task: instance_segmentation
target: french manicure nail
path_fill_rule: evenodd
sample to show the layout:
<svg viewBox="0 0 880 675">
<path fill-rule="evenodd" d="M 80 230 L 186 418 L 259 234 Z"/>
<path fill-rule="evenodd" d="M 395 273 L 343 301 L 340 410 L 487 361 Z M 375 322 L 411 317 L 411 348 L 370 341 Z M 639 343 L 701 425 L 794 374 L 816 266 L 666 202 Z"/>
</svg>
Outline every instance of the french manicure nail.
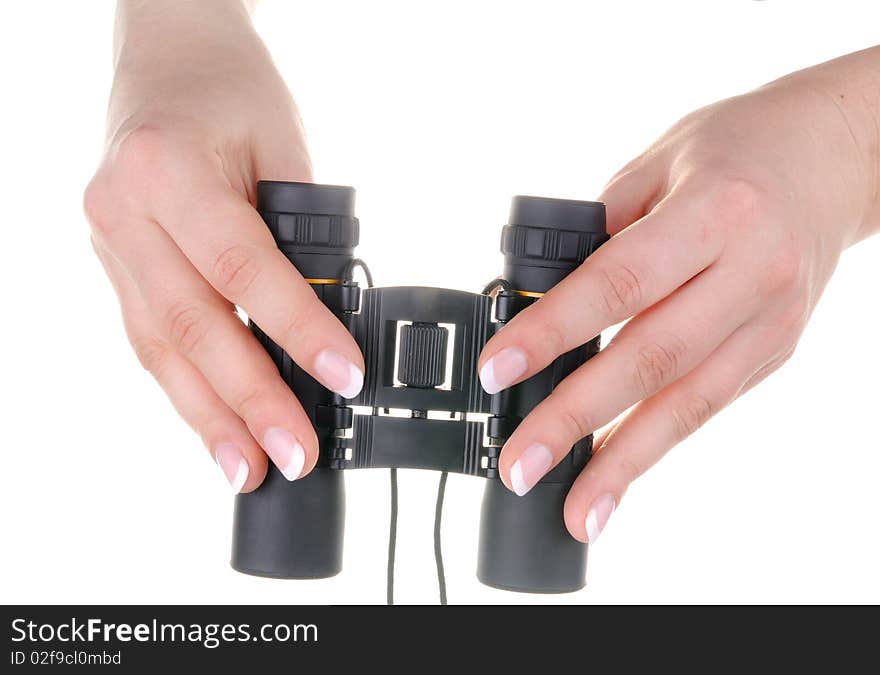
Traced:
<svg viewBox="0 0 880 675">
<path fill-rule="evenodd" d="M 514 493 L 520 496 L 524 495 L 549 471 L 553 464 L 553 456 L 548 447 L 537 443 L 529 446 L 513 464 L 510 470 L 510 480 Z"/>
<path fill-rule="evenodd" d="M 274 427 L 267 430 L 263 439 L 263 446 L 270 458 L 288 481 L 293 481 L 300 477 L 305 463 L 305 453 L 303 448 L 293 435 L 285 429 Z"/>
<path fill-rule="evenodd" d="M 526 372 L 528 365 L 525 353 L 517 347 L 507 347 L 498 352 L 484 364 L 479 373 L 481 384 L 484 390 L 489 394 L 494 394 L 506 388 Z"/>
<path fill-rule="evenodd" d="M 333 391 L 348 399 L 355 398 L 362 389 L 364 377 L 363 372 L 356 366 L 341 354 L 331 349 L 324 349 L 317 356 L 314 362 L 314 370 L 325 385 Z"/>
<path fill-rule="evenodd" d="M 234 443 L 224 442 L 217 445 L 214 452 L 215 460 L 218 465 L 224 474 L 234 493 L 239 493 L 247 480 L 249 473 L 249 467 L 240 450 Z"/>
<path fill-rule="evenodd" d="M 585 526 L 588 543 L 594 543 L 599 536 L 617 506 L 614 497 L 608 493 L 595 499 L 590 507 L 585 520 Z"/>
</svg>

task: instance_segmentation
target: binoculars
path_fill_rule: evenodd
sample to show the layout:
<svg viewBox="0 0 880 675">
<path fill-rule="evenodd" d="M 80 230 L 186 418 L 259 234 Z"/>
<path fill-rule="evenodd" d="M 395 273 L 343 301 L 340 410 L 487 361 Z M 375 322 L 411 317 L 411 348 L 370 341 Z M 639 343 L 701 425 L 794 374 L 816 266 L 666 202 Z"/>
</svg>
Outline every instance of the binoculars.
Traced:
<svg viewBox="0 0 880 675">
<path fill-rule="evenodd" d="M 360 232 L 354 209 L 355 191 L 350 187 L 261 180 L 257 192 L 257 208 L 281 250 L 353 336 L 365 360 L 364 387 L 354 399 L 346 399 L 320 385 L 254 324 L 249 325 L 306 411 L 316 431 L 320 448 L 318 464 L 307 476 L 289 483 L 273 465 L 259 489 L 235 497 L 232 567 L 243 573 L 278 578 L 303 579 L 330 577 L 341 571 L 345 507 L 344 472 L 364 468 L 413 468 L 465 474 L 487 478 L 481 512 L 477 574 L 481 582 L 502 590 L 548 593 L 576 591 L 585 585 L 587 546 L 570 537 L 563 522 L 563 499 L 591 455 L 592 437 L 583 438 L 526 496 L 516 496 L 503 485 L 498 475 L 498 457 L 503 444 L 523 418 L 565 377 L 599 351 L 599 337 L 561 356 L 541 372 L 510 388 L 490 396 L 481 388 L 477 373 L 477 359 L 487 340 L 508 321 L 560 281 L 608 239 L 603 203 L 521 196 L 514 197 L 508 223 L 502 230 L 503 275 L 480 293 L 425 287 L 360 288 L 352 279 L 354 268 L 362 263 L 353 256 Z"/>
</svg>

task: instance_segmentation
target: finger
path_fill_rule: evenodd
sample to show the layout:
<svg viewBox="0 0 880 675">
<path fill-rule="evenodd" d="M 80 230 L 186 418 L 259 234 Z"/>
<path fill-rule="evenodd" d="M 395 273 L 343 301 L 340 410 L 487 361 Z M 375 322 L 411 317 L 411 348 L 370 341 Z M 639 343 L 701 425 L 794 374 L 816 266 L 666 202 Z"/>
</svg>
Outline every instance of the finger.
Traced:
<svg viewBox="0 0 880 675">
<path fill-rule="evenodd" d="M 266 352 L 235 314 L 231 305 L 220 297 L 197 272 L 163 229 L 151 221 L 126 225 L 126 236 L 118 238 L 108 249 L 130 274 L 153 320 L 172 347 L 200 371 L 216 393 L 245 423 L 253 436 L 288 480 L 294 480 L 311 470 L 317 460 L 318 446 L 316 435 L 310 421 Z"/>
<path fill-rule="evenodd" d="M 289 354 L 293 360 L 328 388 L 347 398 L 356 397 L 363 385 L 364 361 L 354 338 L 319 299 L 312 288 L 277 247 L 267 226 L 256 211 L 238 192 L 218 178 L 215 169 L 207 167 L 200 170 L 189 169 L 190 189 L 175 191 L 174 197 L 157 210 L 157 220 L 204 278 L 225 298 L 242 307 L 260 328 Z"/>
<path fill-rule="evenodd" d="M 631 482 L 646 471 L 675 445 L 695 431 L 740 394 L 744 384 L 760 369 L 761 364 L 773 359 L 776 341 L 769 331 L 755 329 L 749 325 L 741 328 L 718 348 L 708 359 L 686 376 L 656 395 L 638 404 L 604 441 L 572 487 L 565 504 L 565 522 L 570 533 L 578 540 L 593 543 Z"/>
<path fill-rule="evenodd" d="M 254 140 L 254 149 L 252 159 L 254 166 L 253 175 L 260 178 L 301 182 L 313 182 L 313 166 L 305 140 L 307 136 L 297 109 L 292 119 L 293 125 L 282 130 L 272 129 L 268 134 L 259 134 Z M 241 185 L 241 194 L 252 194 L 253 185 Z M 295 103 L 291 100 L 291 104 L 295 107 Z"/>
<path fill-rule="evenodd" d="M 782 350 L 753 374 L 745 383 L 738 393 L 737 397 L 742 395 L 762 382 L 770 375 L 777 370 L 793 355 L 796 344 L 791 344 L 790 348 Z"/>
<path fill-rule="evenodd" d="M 253 438 L 242 420 L 219 398 L 199 371 L 178 353 L 158 334 L 138 292 L 130 278 L 114 259 L 99 245 L 95 245 L 95 250 L 119 298 L 126 333 L 143 367 L 151 373 L 166 393 L 175 408 L 186 423 L 198 433 L 235 492 L 248 492 L 259 486 L 265 475 L 267 466 L 266 455 Z"/>
<path fill-rule="evenodd" d="M 500 457 L 500 469 L 503 480 L 518 494 L 523 495 L 551 468 L 568 453 L 573 444 L 607 423 L 638 401 L 651 396 L 689 372 L 703 361 L 755 312 L 754 301 L 750 302 L 751 289 L 732 278 L 737 273 L 714 265 L 671 296 L 640 315 L 623 327 L 609 346 L 570 375 L 526 417 L 506 443 Z"/>
<path fill-rule="evenodd" d="M 611 179 L 598 199 L 606 205 L 606 226 L 609 234 L 614 235 L 645 215 L 650 212 L 665 189 L 666 166 L 657 159 L 640 157 L 627 165 Z"/>
<path fill-rule="evenodd" d="M 603 329 L 620 322 L 660 301 L 718 259 L 723 247 L 722 229 L 708 226 L 699 206 L 701 197 L 688 188 L 670 195 L 649 214 L 611 239 L 593 254 L 577 269 L 534 304 L 522 311 L 486 344 L 479 361 L 481 383 L 488 393 L 495 393 L 542 370 L 560 355 L 592 339 Z"/>
</svg>

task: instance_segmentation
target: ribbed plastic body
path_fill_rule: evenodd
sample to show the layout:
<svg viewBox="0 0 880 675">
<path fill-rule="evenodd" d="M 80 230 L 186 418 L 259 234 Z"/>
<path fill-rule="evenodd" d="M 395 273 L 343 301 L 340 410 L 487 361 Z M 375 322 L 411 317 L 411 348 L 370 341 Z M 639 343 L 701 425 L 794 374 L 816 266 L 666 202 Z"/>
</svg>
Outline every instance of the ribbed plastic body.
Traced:
<svg viewBox="0 0 880 675">
<path fill-rule="evenodd" d="M 350 187 L 274 181 L 259 181 L 257 195 L 257 208 L 268 226 L 279 248 L 294 264 L 299 272 L 308 279 L 339 279 L 351 259 L 359 238 L 359 223 L 354 214 L 354 189 Z"/>
<path fill-rule="evenodd" d="M 533 292 L 545 292 L 565 277 L 608 238 L 605 223 L 605 205 L 599 202 L 582 201 L 525 196 L 518 196 L 513 199 L 508 223 L 502 230 L 501 252 L 505 255 L 503 277 L 515 289 Z"/>
<path fill-rule="evenodd" d="M 590 457 L 592 440 L 589 436 L 574 446 L 568 455 L 523 497 L 516 496 L 498 480 L 489 480 L 485 488 L 481 511 L 477 575 L 483 583 L 499 588 L 524 592 L 571 592 L 584 587 L 586 577 L 587 546 L 578 542 L 567 532 L 563 520 L 564 500 L 572 484 Z M 509 222 L 502 232 L 501 250 L 505 257 L 503 278 L 512 286 L 516 306 L 524 308 L 536 299 L 519 297 L 516 293 L 541 294 L 549 290 L 578 266 L 607 239 L 604 207 L 602 203 L 517 196 L 513 201 Z M 492 398 L 492 410 L 515 425 L 552 392 L 558 383 L 598 351 L 598 339 L 561 357 L 543 371 Z"/>
<path fill-rule="evenodd" d="M 265 482 L 253 492 L 236 496 L 231 564 L 237 571 L 262 576 L 299 579 L 328 577 L 337 574 L 342 568 L 345 508 L 344 481 L 342 472 L 319 466 L 304 478 L 289 483 L 271 462 Z M 279 247 L 303 276 L 317 280 L 339 279 L 352 257 L 358 238 L 358 224 L 354 214 L 354 189 L 346 187 L 268 181 L 259 183 L 257 208 L 269 227 Z M 253 324 L 252 330 L 269 353 L 284 379 L 295 392 L 312 423 L 318 404 L 332 404 L 332 394 L 296 365 L 285 352 Z M 323 300 L 326 285 L 317 284 L 313 287 Z"/>
<path fill-rule="evenodd" d="M 465 419 L 450 422 L 414 416 L 405 420 L 386 416 L 354 415 L 347 403 L 314 380 L 256 325 L 250 327 L 302 404 L 315 428 L 323 452 L 317 467 L 306 477 L 289 483 L 273 465 L 258 490 L 236 497 L 231 565 L 242 573 L 299 580 L 336 575 L 342 567 L 345 500 L 342 468 L 364 466 L 402 466 L 487 475 L 480 525 L 478 576 L 484 583 L 504 589 L 534 592 L 574 591 L 584 585 L 587 549 L 568 534 L 561 519 L 565 495 L 590 456 L 590 438 L 583 440 L 524 497 L 514 496 L 497 477 L 497 465 L 480 468 L 487 451 L 498 449 L 483 447 L 483 424 Z M 358 222 L 354 215 L 354 190 L 346 187 L 294 183 L 260 182 L 257 207 L 281 250 L 310 283 L 318 296 L 352 331 L 368 358 L 364 391 L 356 401 L 371 408 L 392 407 L 485 412 L 491 408 L 493 436 L 508 433 L 565 378 L 598 350 L 598 339 L 560 357 L 534 377 L 491 397 L 480 390 L 475 378 L 477 355 L 491 331 L 489 297 L 441 289 L 397 288 L 365 290 L 358 315 L 351 298 L 352 285 L 338 283 L 351 262 L 358 239 Z M 506 305 L 506 321 L 562 279 L 606 240 L 603 204 L 517 196 L 502 235 L 505 277 L 511 287 L 495 305 Z M 447 342 L 458 344 L 451 361 L 451 389 L 443 392 L 433 389 L 445 381 Z M 342 428 L 350 429 L 352 460 L 337 452 Z M 395 348 L 399 357 L 396 376 L 406 387 L 393 386 Z M 397 321 L 412 321 L 400 329 L 399 345 L 394 345 Z M 455 340 L 440 323 L 456 324 Z"/>
</svg>

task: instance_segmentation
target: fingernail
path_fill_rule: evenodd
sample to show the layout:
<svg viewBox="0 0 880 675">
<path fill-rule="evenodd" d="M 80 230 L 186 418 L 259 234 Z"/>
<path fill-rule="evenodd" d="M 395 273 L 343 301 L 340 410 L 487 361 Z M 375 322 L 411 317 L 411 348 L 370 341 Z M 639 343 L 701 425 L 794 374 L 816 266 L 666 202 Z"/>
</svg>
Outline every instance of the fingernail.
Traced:
<svg viewBox="0 0 880 675">
<path fill-rule="evenodd" d="M 325 349 L 319 353 L 314 362 L 314 370 L 325 385 L 333 391 L 349 399 L 356 397 L 361 390 L 364 378 L 363 372 L 356 366 L 341 354 L 331 349 Z"/>
<path fill-rule="evenodd" d="M 293 481 L 300 477 L 305 461 L 305 453 L 303 448 L 292 434 L 285 429 L 274 427 L 266 431 L 263 440 L 263 446 L 270 458 L 288 481 Z"/>
<path fill-rule="evenodd" d="M 514 493 L 520 496 L 524 495 L 549 471 L 553 464 L 553 456 L 548 447 L 537 443 L 529 446 L 513 464 L 510 470 L 510 479 Z"/>
<path fill-rule="evenodd" d="M 494 394 L 508 387 L 527 370 L 528 364 L 525 353 L 517 347 L 507 347 L 498 352 L 484 364 L 479 373 L 480 380 L 483 388 L 489 394 Z"/>
<path fill-rule="evenodd" d="M 227 442 L 217 444 L 214 454 L 216 462 L 224 474 L 232 489 L 235 494 L 240 492 L 248 477 L 249 473 L 249 467 L 240 450 L 235 444 Z"/>
<path fill-rule="evenodd" d="M 595 499 L 592 504 L 586 516 L 585 525 L 588 543 L 594 543 L 599 536 L 615 509 L 616 505 L 614 497 L 608 493 Z"/>
</svg>

